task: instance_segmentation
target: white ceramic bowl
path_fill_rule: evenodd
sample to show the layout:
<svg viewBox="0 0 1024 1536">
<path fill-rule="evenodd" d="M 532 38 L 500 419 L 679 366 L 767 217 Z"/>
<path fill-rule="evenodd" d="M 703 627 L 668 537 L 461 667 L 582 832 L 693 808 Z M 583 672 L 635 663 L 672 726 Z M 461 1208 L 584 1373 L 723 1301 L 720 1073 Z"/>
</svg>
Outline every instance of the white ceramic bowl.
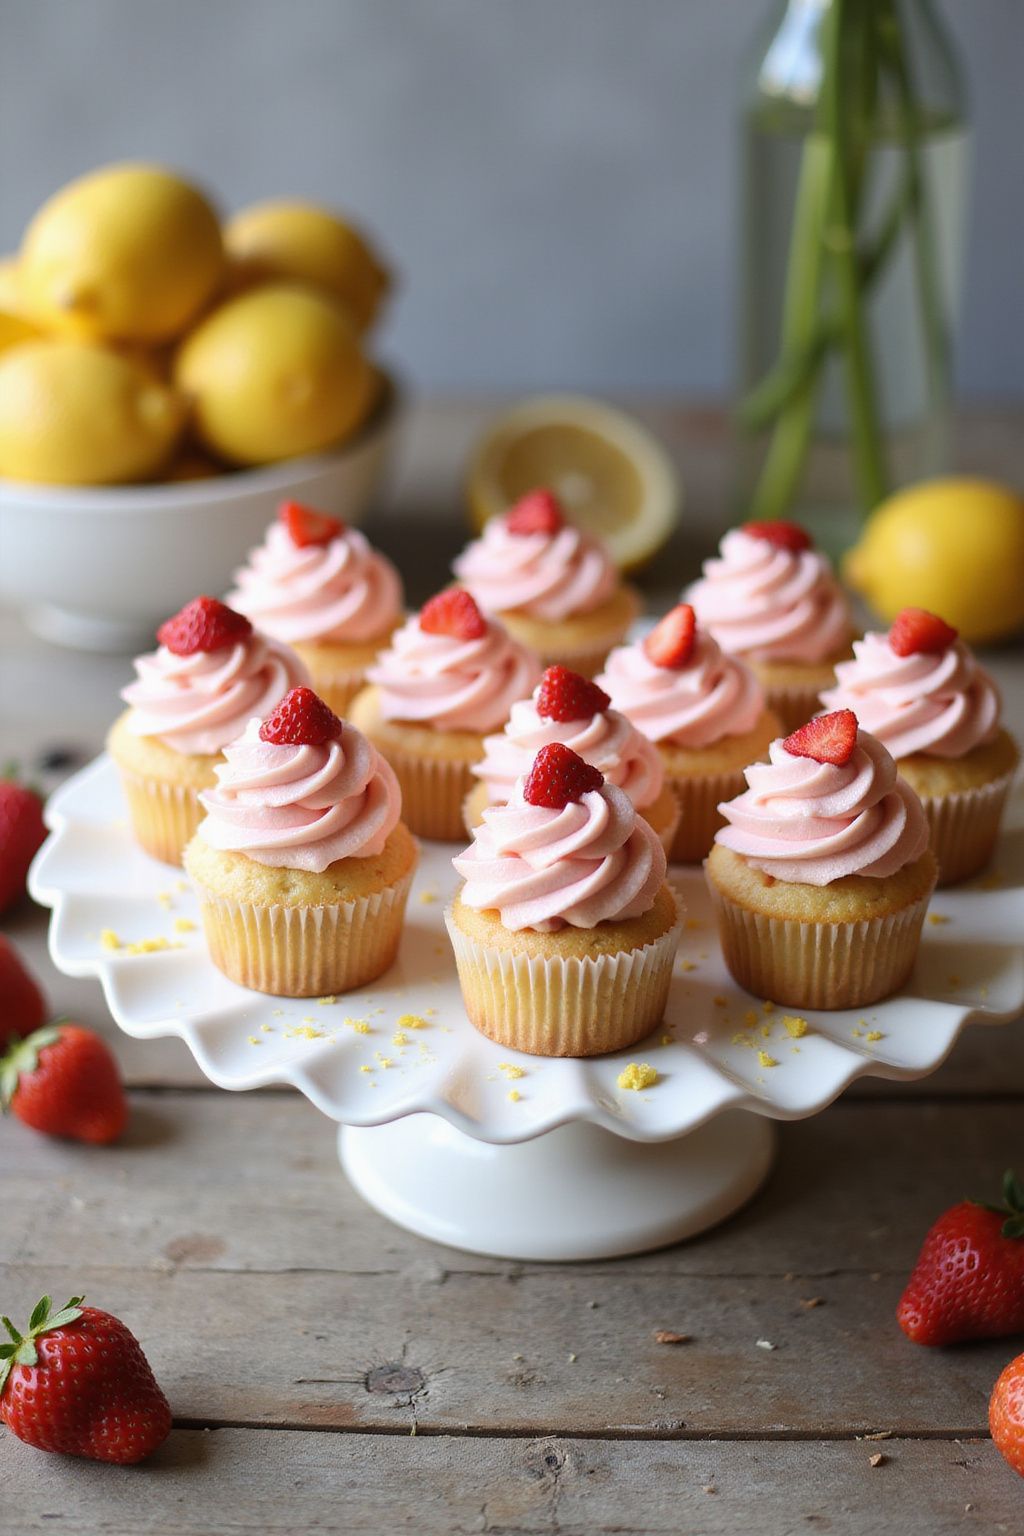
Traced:
<svg viewBox="0 0 1024 1536">
<path fill-rule="evenodd" d="M 401 402 L 397 387 L 391 379 L 379 406 L 357 437 L 335 451 L 208 479 L 175 483 L 84 488 L 36 485 L 0 479 L 0 596 L 22 608 L 31 627 L 45 638 L 76 647 L 115 651 L 134 648 L 152 639 L 153 627 L 201 591 L 218 596 L 230 588 L 232 574 L 252 546 L 258 543 L 282 499 L 301 500 L 356 524 L 363 518 L 388 464 Z"/>
</svg>

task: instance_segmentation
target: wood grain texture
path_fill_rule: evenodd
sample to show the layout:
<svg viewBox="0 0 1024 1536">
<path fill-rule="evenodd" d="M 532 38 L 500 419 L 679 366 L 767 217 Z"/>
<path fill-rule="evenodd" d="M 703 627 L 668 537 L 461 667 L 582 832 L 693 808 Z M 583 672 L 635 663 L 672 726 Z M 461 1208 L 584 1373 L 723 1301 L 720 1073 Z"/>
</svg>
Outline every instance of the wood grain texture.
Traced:
<svg viewBox="0 0 1024 1536">
<path fill-rule="evenodd" d="M 987 1393 L 1009 1350 L 1000 1343 L 939 1355 L 903 1341 L 893 1310 L 927 1221 L 966 1189 L 986 1191 L 1019 1148 L 1020 1106 L 846 1105 L 783 1131 L 780 1165 L 766 1192 L 747 1213 L 691 1243 L 633 1260 L 576 1266 L 514 1265 L 433 1247 L 394 1228 L 363 1206 L 339 1175 L 331 1127 L 293 1095 L 139 1094 L 126 1142 L 112 1149 L 77 1148 L 31 1136 L 17 1122 L 0 1125 L 2 1293 L 7 1311 L 27 1312 L 40 1292 L 84 1291 L 139 1332 L 179 1417 L 195 1422 L 442 1432 L 563 1433 L 628 1436 L 765 1432 L 810 1435 L 881 1429 L 926 1433 L 985 1432 Z M 693 1342 L 668 1349 L 653 1338 L 664 1327 L 689 1333 Z"/>
<path fill-rule="evenodd" d="M 420 1536 L 681 1536 L 732 1536 L 753 1530 L 777 1536 L 824 1532 L 855 1536 L 916 1532 L 937 1536 L 1020 1531 L 1022 1487 L 989 1443 L 891 1440 L 883 1443 L 734 1443 L 718 1441 L 632 1444 L 556 1438 L 514 1440 L 424 1439 L 222 1429 L 208 1434 L 178 1430 L 144 1469 L 115 1469 L 44 1456 L 14 1442 L 0 1441 L 5 1506 L 17 1506 L 17 1536 L 59 1530 L 67 1536 L 243 1536 L 259 1533 L 368 1533 L 410 1529 Z M 881 1452 L 884 1460 L 873 1469 L 868 1458 Z"/>
</svg>

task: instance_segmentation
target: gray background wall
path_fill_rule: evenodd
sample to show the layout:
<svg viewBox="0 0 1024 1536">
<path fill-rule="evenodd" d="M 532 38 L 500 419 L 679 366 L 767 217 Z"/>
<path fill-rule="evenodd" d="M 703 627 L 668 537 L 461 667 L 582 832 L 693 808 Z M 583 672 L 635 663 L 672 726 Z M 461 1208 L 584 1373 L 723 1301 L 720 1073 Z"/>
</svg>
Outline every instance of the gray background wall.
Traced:
<svg viewBox="0 0 1024 1536">
<path fill-rule="evenodd" d="M 734 348 L 736 104 L 742 66 L 769 0 L 0 0 L 0 248 L 12 247 L 34 207 L 61 182 L 106 160 L 131 156 L 165 159 L 201 177 L 229 207 L 283 192 L 322 198 L 358 212 L 400 263 L 406 283 L 387 330 L 387 346 L 421 385 L 439 390 L 561 387 L 718 397 L 730 389 Z M 977 135 L 959 380 L 962 394 L 972 399 L 1024 396 L 1024 177 L 1021 166 L 1024 5 L 1021 0 L 945 0 L 944 8 L 966 57 Z"/>
</svg>

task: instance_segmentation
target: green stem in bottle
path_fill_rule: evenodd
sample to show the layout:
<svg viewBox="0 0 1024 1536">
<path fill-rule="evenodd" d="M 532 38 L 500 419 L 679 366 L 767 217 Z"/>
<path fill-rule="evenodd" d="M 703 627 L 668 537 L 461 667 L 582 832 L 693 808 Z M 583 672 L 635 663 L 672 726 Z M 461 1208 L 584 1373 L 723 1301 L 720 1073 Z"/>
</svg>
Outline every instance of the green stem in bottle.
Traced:
<svg viewBox="0 0 1024 1536">
<path fill-rule="evenodd" d="M 778 416 L 767 455 L 752 500 L 750 515 L 754 520 L 771 520 L 783 515 L 792 498 L 808 453 L 824 349 L 810 367 L 800 368 L 800 359 L 808 355 L 817 332 L 824 261 L 824 253 L 821 236 L 835 173 L 833 147 L 827 137 L 814 132 L 808 136 L 802 154 L 790 246 L 781 332 L 781 367 L 791 364 L 800 371 L 797 382 L 788 390 L 784 409 Z"/>
<path fill-rule="evenodd" d="M 851 77 L 857 62 L 854 28 L 860 11 L 843 0 L 834 0 L 825 23 L 825 66 L 822 101 L 827 136 L 834 149 L 836 164 L 826 235 L 830 264 L 835 275 L 854 468 L 860 499 L 865 513 L 874 508 L 886 493 L 887 477 L 869 342 L 866 328 L 856 245 L 855 210 L 855 158 L 850 136 L 852 118 Z"/>
</svg>

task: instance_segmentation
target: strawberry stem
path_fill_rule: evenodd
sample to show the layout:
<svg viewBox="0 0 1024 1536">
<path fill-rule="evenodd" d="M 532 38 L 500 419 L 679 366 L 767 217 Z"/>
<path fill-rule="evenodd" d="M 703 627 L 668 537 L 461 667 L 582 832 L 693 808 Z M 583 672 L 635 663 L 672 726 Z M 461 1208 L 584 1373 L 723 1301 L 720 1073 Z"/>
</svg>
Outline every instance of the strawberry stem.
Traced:
<svg viewBox="0 0 1024 1536">
<path fill-rule="evenodd" d="M 82 1315 L 80 1305 L 85 1297 L 75 1295 L 55 1313 L 51 1313 L 52 1299 L 47 1295 L 42 1297 L 33 1309 L 26 1334 L 22 1335 L 6 1315 L 0 1317 L 12 1340 L 10 1344 L 0 1345 L 0 1395 L 2 1395 L 8 1376 L 15 1365 L 31 1367 L 37 1365 L 38 1357 L 35 1341 L 42 1334 L 65 1326 L 79 1319 Z"/>
<path fill-rule="evenodd" d="M 1006 1217 L 1001 1228 L 1001 1235 L 1006 1238 L 1017 1239 L 1024 1238 L 1024 1186 L 1011 1168 L 1003 1174 L 1002 1186 L 1003 1202 L 997 1205 L 976 1201 L 970 1203 L 978 1205 L 982 1208 Z"/>
</svg>

